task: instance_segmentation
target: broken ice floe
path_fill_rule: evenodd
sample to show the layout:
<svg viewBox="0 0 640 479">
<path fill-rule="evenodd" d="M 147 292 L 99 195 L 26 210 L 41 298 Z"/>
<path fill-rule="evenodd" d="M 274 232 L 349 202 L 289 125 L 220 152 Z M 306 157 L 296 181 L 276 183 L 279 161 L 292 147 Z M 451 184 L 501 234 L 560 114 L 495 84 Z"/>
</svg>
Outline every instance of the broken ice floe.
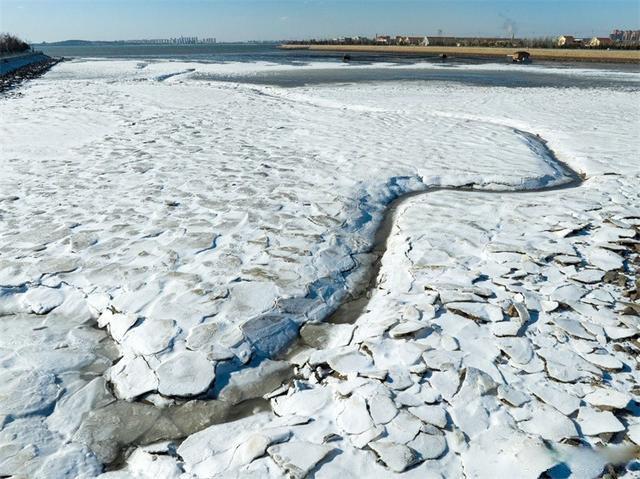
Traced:
<svg viewBox="0 0 640 479">
<path fill-rule="evenodd" d="M 3 221 L 0 297 L 3 402 L 0 406 L 0 474 L 95 476 L 103 463 L 122 460 L 131 476 L 227 475 L 295 475 L 379 477 L 398 471 L 425 477 L 481 476 L 516 467 L 524 477 L 537 477 L 563 460 L 571 471 L 595 478 L 611 460 L 586 458 L 608 442 L 638 443 L 637 395 L 637 246 L 637 143 L 632 131 L 615 116 L 629 111 L 637 92 L 551 90 L 527 92 L 447 86 L 377 85 L 306 87 L 293 91 L 191 82 L 133 82 L 126 79 L 136 62 L 64 63 L 51 82 L 35 82 L 24 96 L 2 104 L 3 114 L 23 119 L 5 128 L 3 187 L 16 192 L 17 199 L 2 203 Z M 562 159 L 591 176 L 582 189 L 525 195 L 437 192 L 401 206 L 369 302 L 353 325 L 318 324 L 356 285 L 384 206 L 396 196 L 431 185 L 473 185 L 494 189 L 531 187 L 556 178 L 555 172 L 513 127 L 540 132 Z M 231 418 L 230 406 L 267 394 L 274 410 L 222 425 L 210 425 Z M 314 350 L 297 353 L 294 381 L 288 360 L 264 360 L 292 342 L 301 326 L 301 337 Z M 135 72 L 155 78 L 194 67 L 157 62 Z M 574 123 L 587 112 L 599 126 L 596 131 Z M 120 455 L 129 444 L 165 443 L 136 450 L 125 459 Z M 25 116 L 46 101 L 39 125 Z M 569 456 L 566 442 L 581 441 L 579 452 Z M 181 446 L 164 440 L 188 436 Z M 84 83 L 72 79 L 95 70 Z M 530 106 L 535 104 L 555 105 L 550 111 Z"/>
</svg>

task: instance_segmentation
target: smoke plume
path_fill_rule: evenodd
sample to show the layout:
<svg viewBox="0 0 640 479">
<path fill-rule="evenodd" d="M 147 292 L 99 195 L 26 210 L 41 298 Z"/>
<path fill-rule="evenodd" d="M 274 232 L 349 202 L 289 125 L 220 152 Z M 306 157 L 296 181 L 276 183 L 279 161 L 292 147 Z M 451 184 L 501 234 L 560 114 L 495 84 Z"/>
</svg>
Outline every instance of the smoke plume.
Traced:
<svg viewBox="0 0 640 479">
<path fill-rule="evenodd" d="M 504 15 L 500 14 L 500 15 L 504 20 L 502 27 L 502 29 L 506 32 L 508 36 L 513 37 L 517 34 L 518 28 L 516 21 Z"/>
</svg>

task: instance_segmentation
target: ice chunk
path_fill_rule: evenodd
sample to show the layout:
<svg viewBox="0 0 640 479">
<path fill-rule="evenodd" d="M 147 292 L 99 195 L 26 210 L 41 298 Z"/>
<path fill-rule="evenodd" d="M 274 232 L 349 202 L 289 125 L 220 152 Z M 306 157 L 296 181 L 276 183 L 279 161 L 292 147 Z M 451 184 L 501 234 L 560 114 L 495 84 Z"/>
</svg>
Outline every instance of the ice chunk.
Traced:
<svg viewBox="0 0 640 479">
<path fill-rule="evenodd" d="M 603 271 L 596 269 L 584 269 L 571 276 L 571 279 L 578 281 L 582 283 L 591 284 L 600 282 L 604 276 L 605 273 Z"/>
<path fill-rule="evenodd" d="M 370 442 L 369 447 L 375 451 L 383 463 L 391 470 L 395 472 L 402 472 L 411 466 L 419 462 L 420 458 L 417 452 L 403 444 L 398 444 L 379 439 L 378 441 Z"/>
<path fill-rule="evenodd" d="M 485 322 L 498 322 L 504 320 L 502 309 L 498 306 L 487 303 L 461 302 L 453 302 L 447 304 L 446 307 L 452 311 L 473 319 Z"/>
<path fill-rule="evenodd" d="M 618 254 L 608 250 L 594 246 L 587 247 L 586 255 L 590 264 L 604 271 L 619 270 L 623 265 L 623 258 Z"/>
<path fill-rule="evenodd" d="M 155 478 L 172 479 L 177 479 L 181 476 L 182 471 L 175 458 L 168 456 L 152 454 L 141 449 L 136 449 L 127 459 L 127 470 L 131 472 L 134 476 Z"/>
<path fill-rule="evenodd" d="M 374 424 L 368 411 L 365 400 L 357 396 L 353 396 L 344 401 L 343 410 L 338 416 L 337 420 L 339 425 L 343 431 L 349 434 L 360 434 L 374 427 Z"/>
<path fill-rule="evenodd" d="M 239 328 L 229 323 L 220 321 L 206 323 L 196 326 L 190 330 L 186 340 L 186 345 L 188 349 L 200 351 L 207 354 L 208 358 L 212 360 L 219 361 L 233 358 L 235 353 L 229 348 L 239 345 L 243 339 L 243 335 Z"/>
<path fill-rule="evenodd" d="M 527 338 L 502 338 L 497 341 L 498 346 L 503 351 L 516 363 L 524 365 L 528 364 L 533 359 L 534 355 L 533 347 L 530 340 Z"/>
<path fill-rule="evenodd" d="M 398 413 L 398 409 L 393 400 L 388 396 L 380 394 L 376 394 L 367 400 L 371 417 L 376 425 L 385 424 L 392 420 Z"/>
<path fill-rule="evenodd" d="M 307 442 L 297 441 L 291 441 L 286 443 L 272 446 L 268 448 L 267 452 L 276 463 L 287 475 L 293 479 L 303 479 L 308 476 L 309 472 L 330 453 L 337 448 L 327 445 L 320 445 Z"/>
<path fill-rule="evenodd" d="M 310 346 L 316 348 L 336 348 L 349 345 L 353 334 L 354 326 L 346 324 L 333 324 L 321 323 L 319 324 L 308 324 L 303 327 L 300 332 L 302 339 Z"/>
<path fill-rule="evenodd" d="M 59 289 L 46 287 L 33 287 L 28 289 L 21 299 L 26 309 L 30 312 L 41 315 L 48 313 L 62 304 L 64 300 L 64 296 Z"/>
<path fill-rule="evenodd" d="M 356 351 L 352 351 L 330 357 L 328 361 L 329 366 L 335 371 L 344 376 L 354 373 L 362 373 L 372 369 L 372 362 L 370 358 Z"/>
<path fill-rule="evenodd" d="M 622 369 L 624 365 L 621 361 L 612 355 L 605 353 L 589 353 L 582 356 L 588 361 L 603 369 L 613 371 Z"/>
<path fill-rule="evenodd" d="M 298 326 L 289 316 L 274 314 L 259 316 L 248 321 L 241 326 L 243 332 L 245 336 L 254 348 L 262 355 L 266 357 L 271 357 L 285 349 L 297 337 L 298 331 Z"/>
<path fill-rule="evenodd" d="M 598 388 L 585 396 L 584 400 L 591 405 L 603 408 L 624 409 L 633 398 L 630 394 L 607 388 Z"/>
<path fill-rule="evenodd" d="M 60 387 L 57 382 L 54 374 L 40 373 L 34 370 L 26 371 L 18 369 L 5 369 L 0 371 L 0 395 L 3 399 L 0 403 L 0 416 L 7 416 L 15 418 L 36 414 L 45 414 L 58 398 Z"/>
<path fill-rule="evenodd" d="M 238 371 L 231 372 L 227 383 L 221 380 L 222 384 L 221 388 L 218 393 L 218 398 L 231 403 L 236 404 L 245 400 L 262 396 L 276 389 L 285 379 L 289 378 L 292 372 L 291 365 L 284 361 L 263 360 L 258 366 L 245 368 Z"/>
<path fill-rule="evenodd" d="M 535 395 L 548 404 L 554 407 L 562 413 L 569 416 L 575 412 L 580 406 L 581 400 L 573 395 L 568 393 L 563 389 L 554 385 L 550 382 L 540 381 L 529 386 L 529 390 Z"/>
<path fill-rule="evenodd" d="M 114 385 L 116 394 L 121 398 L 127 400 L 131 400 L 140 395 L 156 390 L 158 386 L 158 379 L 155 373 L 149 366 L 146 360 L 142 356 L 137 356 L 133 358 L 124 358 L 109 370 L 110 378 Z"/>
<path fill-rule="evenodd" d="M 563 439 L 575 438 L 579 435 L 572 420 L 554 408 L 544 404 L 540 404 L 530 409 L 530 419 L 519 423 L 520 428 L 527 433 L 539 435 L 544 438 L 553 441 L 559 441 Z"/>
<path fill-rule="evenodd" d="M 56 406 L 55 410 L 47 419 L 48 426 L 51 430 L 56 431 L 66 438 L 70 438 L 80 426 L 84 416 L 92 410 L 101 408 L 116 400 L 108 390 L 105 379 L 100 377 L 94 379 L 73 393 L 63 396 Z"/>
<path fill-rule="evenodd" d="M 502 399 L 511 405 L 516 407 L 520 407 L 531 399 L 530 396 L 521 390 L 507 384 L 503 384 L 498 386 L 497 394 L 498 398 Z"/>
<path fill-rule="evenodd" d="M 323 387 L 318 387 L 311 389 L 306 389 L 294 392 L 293 394 L 285 396 L 278 396 L 273 399 L 273 409 L 279 416 L 299 414 L 297 415 L 309 416 L 320 411 L 328 405 L 331 400 L 330 389 Z"/>
<path fill-rule="evenodd" d="M 468 450 L 462 453 L 462 461 L 466 477 L 473 479 L 492 479 L 498 477 L 512 477 L 516 476 L 523 479 L 536 479 L 556 464 L 556 460 L 553 454 L 540 438 L 527 435 L 508 427 L 496 425 L 477 436 L 471 443 Z"/>
<path fill-rule="evenodd" d="M 447 424 L 447 419 L 445 409 L 439 406 L 434 406 L 422 405 L 424 406 L 412 407 L 408 409 L 410 413 L 414 415 L 426 423 L 434 425 L 440 428 L 445 428 Z"/>
<path fill-rule="evenodd" d="M 610 411 L 602 411 L 600 412 L 590 407 L 581 407 L 578 413 L 577 421 L 583 434 L 590 436 L 592 436 L 604 433 L 612 433 L 626 430 L 624 426 Z"/>
<path fill-rule="evenodd" d="M 150 355 L 161 351 L 168 347 L 170 342 L 177 332 L 174 320 L 153 320 L 147 318 L 139 325 L 129 330 L 124 336 L 122 342 L 123 346 L 129 350 L 134 354 L 141 355 Z"/>
<path fill-rule="evenodd" d="M 422 422 L 414 415 L 403 409 L 399 413 L 399 414 L 386 424 L 387 438 L 391 441 L 398 443 L 405 444 L 414 439 L 423 426 Z"/>
<path fill-rule="evenodd" d="M 205 355 L 199 352 L 185 351 L 177 354 L 159 365 L 156 371 L 158 382 L 158 390 L 161 394 L 171 396 L 191 396 L 200 394 L 208 390 L 215 378 L 215 368 L 213 363 L 207 359 Z"/>
<path fill-rule="evenodd" d="M 442 435 L 432 435 L 421 432 L 411 441 L 406 445 L 418 453 L 421 460 L 435 459 L 443 455 L 447 448 L 446 438 Z"/>
</svg>

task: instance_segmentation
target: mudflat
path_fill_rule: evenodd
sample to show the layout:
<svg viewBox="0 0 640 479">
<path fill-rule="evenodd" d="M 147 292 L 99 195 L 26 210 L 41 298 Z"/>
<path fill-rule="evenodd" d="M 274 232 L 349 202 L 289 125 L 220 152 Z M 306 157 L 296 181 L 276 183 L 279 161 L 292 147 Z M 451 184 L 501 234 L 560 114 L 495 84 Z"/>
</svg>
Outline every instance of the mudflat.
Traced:
<svg viewBox="0 0 640 479">
<path fill-rule="evenodd" d="M 434 55 L 444 54 L 452 56 L 466 56 L 493 57 L 510 55 L 519 50 L 527 50 L 534 59 L 573 61 L 585 61 L 623 63 L 640 63 L 640 50 L 565 49 L 521 48 L 475 47 L 427 46 L 396 46 L 374 45 L 283 45 L 279 48 L 290 50 L 334 51 L 341 52 L 395 53 Z"/>
</svg>

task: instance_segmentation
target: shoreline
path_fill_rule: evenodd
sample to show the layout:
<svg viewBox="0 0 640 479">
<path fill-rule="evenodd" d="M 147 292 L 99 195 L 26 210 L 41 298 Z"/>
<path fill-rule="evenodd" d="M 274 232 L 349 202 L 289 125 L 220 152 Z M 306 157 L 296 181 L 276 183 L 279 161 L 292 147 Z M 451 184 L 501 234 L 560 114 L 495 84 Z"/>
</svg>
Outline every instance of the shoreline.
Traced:
<svg viewBox="0 0 640 479">
<path fill-rule="evenodd" d="M 588 50 L 568 49 L 514 48 L 427 46 L 390 46 L 368 45 L 290 45 L 284 44 L 277 47 L 283 50 L 302 50 L 332 52 L 369 53 L 382 53 L 403 54 L 421 56 L 437 56 L 441 54 L 445 54 L 453 58 L 458 57 L 467 57 L 496 58 L 505 57 L 519 50 L 525 50 L 529 52 L 533 60 L 601 62 L 610 63 L 625 63 L 640 64 L 640 50 Z"/>
</svg>

